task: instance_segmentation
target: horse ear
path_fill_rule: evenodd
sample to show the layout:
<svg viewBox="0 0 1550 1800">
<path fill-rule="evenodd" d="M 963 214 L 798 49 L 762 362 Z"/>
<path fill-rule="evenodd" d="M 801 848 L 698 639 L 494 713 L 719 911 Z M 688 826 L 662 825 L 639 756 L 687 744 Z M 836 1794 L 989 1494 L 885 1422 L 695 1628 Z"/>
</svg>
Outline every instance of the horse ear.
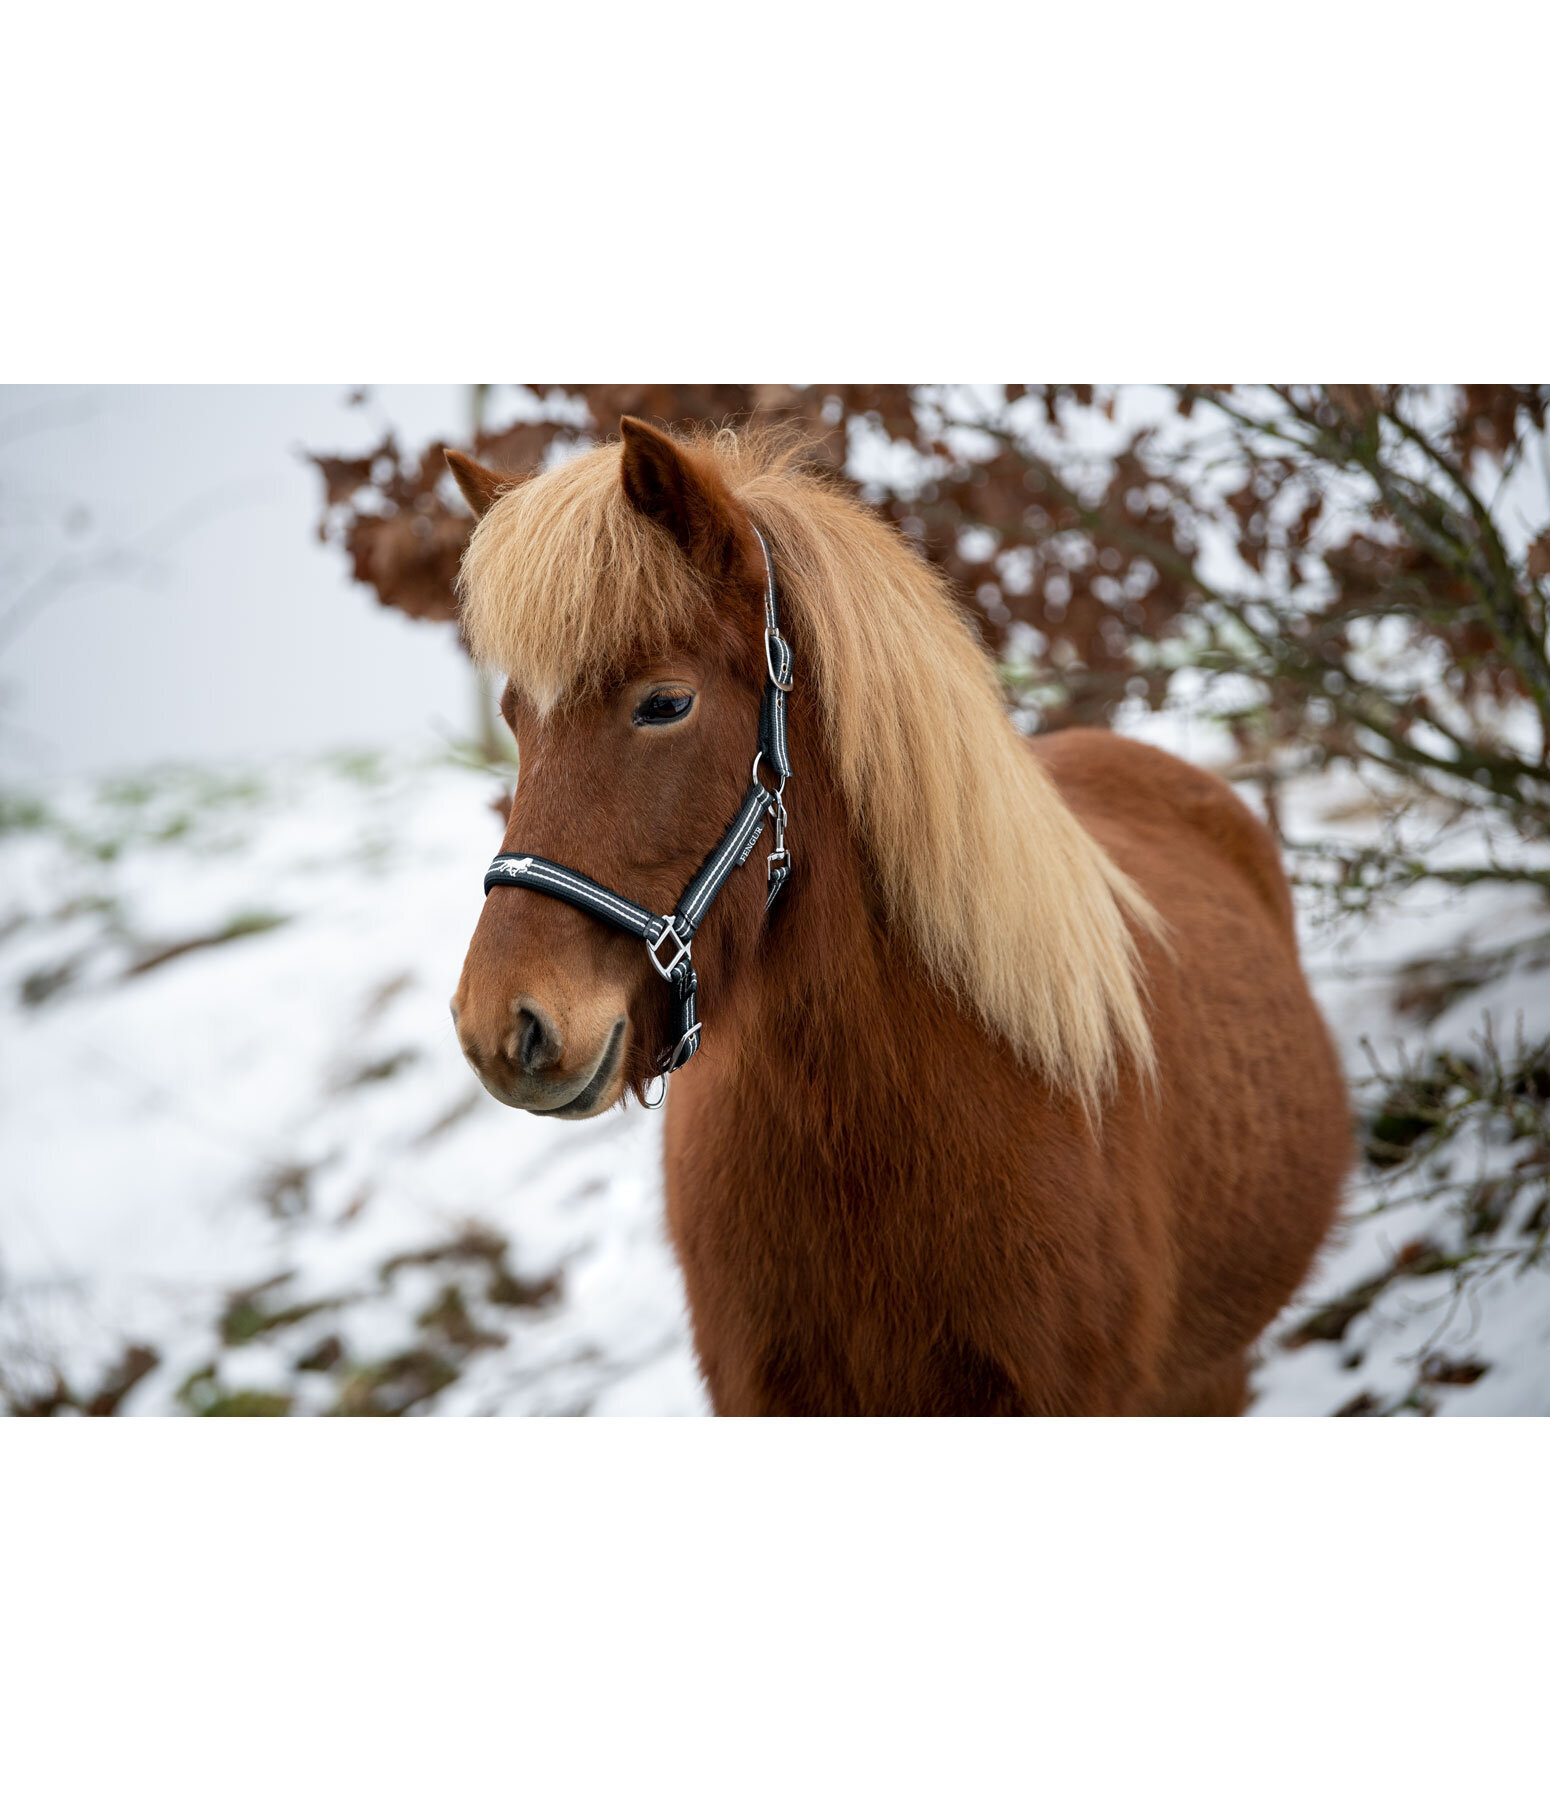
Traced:
<svg viewBox="0 0 1550 1800">
<path fill-rule="evenodd" d="M 720 578 L 747 556 L 735 501 L 712 469 L 662 431 L 628 415 L 620 423 L 622 440 L 621 479 L 625 494 L 638 512 L 668 529 L 688 557 L 707 575 Z"/>
<path fill-rule="evenodd" d="M 476 518 L 482 518 L 496 498 L 516 484 L 515 478 L 487 468 L 455 449 L 445 449 L 444 455 L 462 493 Z"/>
</svg>

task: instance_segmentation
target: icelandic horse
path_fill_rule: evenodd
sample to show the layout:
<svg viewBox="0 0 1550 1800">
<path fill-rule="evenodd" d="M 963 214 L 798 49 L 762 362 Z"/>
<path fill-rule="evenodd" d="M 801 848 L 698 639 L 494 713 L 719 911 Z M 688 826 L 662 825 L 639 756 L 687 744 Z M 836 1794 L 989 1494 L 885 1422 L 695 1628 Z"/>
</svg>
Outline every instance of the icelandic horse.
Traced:
<svg viewBox="0 0 1550 1800">
<path fill-rule="evenodd" d="M 1339 1063 L 1299 965 L 1290 893 L 1271 835 L 1222 781 L 1155 748 L 1097 729 L 1021 737 L 1008 719 L 990 661 L 936 573 L 901 535 L 769 435 L 725 431 L 682 439 L 626 418 L 621 438 L 523 481 L 448 454 L 478 521 L 460 568 L 462 626 L 474 655 L 506 672 L 503 713 L 519 744 L 520 776 L 502 852 L 563 864 L 667 917 L 747 793 L 766 672 L 763 533 L 794 658 L 788 709 L 791 881 L 767 912 L 762 854 L 734 870 L 692 942 L 705 1030 L 699 1053 L 672 1077 L 663 1133 L 667 1222 L 684 1277 L 698 1362 L 719 1414 L 1239 1413 L 1246 1404 L 1249 1350 L 1302 1280 L 1334 1216 L 1352 1147 Z M 489 1091 L 510 1106 L 586 1118 L 644 1090 L 673 1050 L 670 995 L 640 942 L 550 893 L 499 885 L 488 892 L 452 1007 L 462 1048 Z"/>
</svg>

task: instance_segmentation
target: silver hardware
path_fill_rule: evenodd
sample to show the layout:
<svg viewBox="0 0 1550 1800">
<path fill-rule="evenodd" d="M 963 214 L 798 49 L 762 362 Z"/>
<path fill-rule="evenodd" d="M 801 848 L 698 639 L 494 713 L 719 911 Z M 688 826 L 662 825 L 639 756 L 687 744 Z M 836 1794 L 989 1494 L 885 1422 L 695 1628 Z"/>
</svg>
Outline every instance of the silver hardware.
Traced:
<svg viewBox="0 0 1550 1800">
<path fill-rule="evenodd" d="M 779 806 L 788 777 L 782 775 L 777 786 L 772 789 L 765 789 L 766 793 L 771 795 Z M 759 768 L 762 757 L 762 750 L 758 750 L 752 764 L 751 781 L 763 787 L 759 780 Z"/>
<path fill-rule="evenodd" d="M 687 1044 L 697 1048 L 702 1028 L 702 1023 L 697 1021 L 684 1034 L 664 1067 L 653 1074 L 643 1086 L 642 1094 L 643 1104 L 652 1109 L 659 1108 L 665 1100 L 669 1077 L 679 1069 L 689 1058 L 683 1053 Z M 652 1081 L 660 1083 L 656 1096 L 652 1099 L 650 1090 Z"/>
<path fill-rule="evenodd" d="M 668 980 L 677 966 L 690 956 L 690 945 L 679 937 L 671 921 L 665 921 L 663 931 L 655 942 L 647 941 L 648 954 L 660 975 Z M 670 937 L 678 948 L 665 965 L 658 953 Z"/>
<path fill-rule="evenodd" d="M 785 844 L 785 833 L 788 815 L 782 798 L 784 782 L 774 796 L 774 841 L 772 852 L 766 857 L 768 894 L 766 908 L 772 903 L 776 886 L 775 878 L 778 866 L 788 878 L 793 862 Z"/>
<path fill-rule="evenodd" d="M 767 626 L 764 633 L 764 644 L 767 672 L 771 683 L 784 694 L 792 691 L 793 679 L 782 681 L 778 672 L 780 663 L 785 658 L 777 658 L 773 649 L 773 644 L 778 644 L 782 651 L 789 653 L 789 648 L 778 630 Z"/>
</svg>

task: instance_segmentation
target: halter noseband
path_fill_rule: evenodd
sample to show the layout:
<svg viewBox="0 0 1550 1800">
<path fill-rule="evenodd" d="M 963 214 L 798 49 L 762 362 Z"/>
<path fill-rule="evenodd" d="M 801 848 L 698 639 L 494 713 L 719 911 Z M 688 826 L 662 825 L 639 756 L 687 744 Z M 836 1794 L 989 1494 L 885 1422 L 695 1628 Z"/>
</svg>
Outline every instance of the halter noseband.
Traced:
<svg viewBox="0 0 1550 1800">
<path fill-rule="evenodd" d="M 767 859 L 766 912 L 777 901 L 790 874 L 791 858 L 785 844 L 786 812 L 782 796 L 790 773 L 786 733 L 785 700 L 792 687 L 793 652 L 779 630 L 777 590 L 769 545 L 755 526 L 765 565 L 764 646 L 766 675 L 751 782 L 738 813 L 666 918 L 571 868 L 536 855 L 499 855 L 483 877 L 486 896 L 494 885 L 525 887 L 564 901 L 606 924 L 641 938 L 654 968 L 673 988 L 677 1044 L 654 1072 L 662 1084 L 655 1099 L 646 1099 L 647 1106 L 659 1106 L 665 1097 L 667 1077 L 685 1064 L 698 1048 L 702 1027 L 697 1015 L 697 979 L 691 957 L 691 941 L 709 906 L 732 873 L 747 862 L 769 816 L 774 815 L 774 847 Z M 758 778 L 761 760 L 779 777 L 775 788 L 766 788 Z"/>
</svg>

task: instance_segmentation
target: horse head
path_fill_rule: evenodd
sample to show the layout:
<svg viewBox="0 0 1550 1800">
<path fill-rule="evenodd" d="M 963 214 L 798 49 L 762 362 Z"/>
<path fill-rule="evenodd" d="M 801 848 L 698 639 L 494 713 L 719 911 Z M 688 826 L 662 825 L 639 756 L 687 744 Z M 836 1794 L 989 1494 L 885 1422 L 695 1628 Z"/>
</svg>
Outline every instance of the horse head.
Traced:
<svg viewBox="0 0 1550 1800">
<path fill-rule="evenodd" d="M 757 534 L 710 458 L 637 420 L 623 420 L 622 441 L 519 485 L 453 451 L 447 460 L 479 521 L 463 566 L 464 626 L 474 650 L 509 671 L 501 710 L 519 746 L 520 774 L 501 853 L 565 866 L 667 918 L 748 791 L 760 716 L 764 561 Z M 568 1119 L 591 1117 L 647 1083 L 673 1050 L 671 997 L 641 942 L 551 893 L 500 884 L 490 888 L 451 1007 L 461 1046 L 489 1093 L 509 1105 Z M 735 880 L 703 936 L 712 952 L 740 933 L 745 943 L 757 933 L 762 888 Z"/>
</svg>

